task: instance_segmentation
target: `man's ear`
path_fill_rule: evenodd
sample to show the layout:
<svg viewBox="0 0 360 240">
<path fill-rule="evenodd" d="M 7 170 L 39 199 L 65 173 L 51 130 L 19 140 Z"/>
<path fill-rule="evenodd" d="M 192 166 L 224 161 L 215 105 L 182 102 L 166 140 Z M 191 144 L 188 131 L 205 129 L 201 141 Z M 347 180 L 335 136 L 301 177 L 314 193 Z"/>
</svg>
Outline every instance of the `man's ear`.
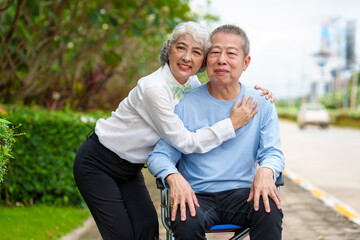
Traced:
<svg viewBox="0 0 360 240">
<path fill-rule="evenodd" d="M 245 71 L 249 65 L 250 64 L 251 58 L 250 56 L 246 56 L 244 60 L 243 72 L 244 71 Z"/>
</svg>

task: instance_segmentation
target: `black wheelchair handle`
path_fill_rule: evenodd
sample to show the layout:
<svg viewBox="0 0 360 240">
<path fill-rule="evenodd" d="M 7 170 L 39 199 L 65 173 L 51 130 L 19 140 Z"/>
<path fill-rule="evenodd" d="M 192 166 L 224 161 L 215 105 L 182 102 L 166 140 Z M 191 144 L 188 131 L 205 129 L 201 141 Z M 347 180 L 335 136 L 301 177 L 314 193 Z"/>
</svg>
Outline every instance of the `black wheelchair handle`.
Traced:
<svg viewBox="0 0 360 240">
<path fill-rule="evenodd" d="M 162 178 L 156 178 L 156 184 L 158 189 L 165 189 L 165 187 L 161 179 Z"/>
</svg>

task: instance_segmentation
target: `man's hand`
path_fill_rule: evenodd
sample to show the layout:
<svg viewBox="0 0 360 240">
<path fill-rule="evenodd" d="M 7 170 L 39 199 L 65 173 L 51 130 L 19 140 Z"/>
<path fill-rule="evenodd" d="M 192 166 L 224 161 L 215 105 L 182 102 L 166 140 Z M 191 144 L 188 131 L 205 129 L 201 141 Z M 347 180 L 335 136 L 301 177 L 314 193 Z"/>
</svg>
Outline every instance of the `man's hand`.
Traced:
<svg viewBox="0 0 360 240">
<path fill-rule="evenodd" d="M 265 88 L 260 87 L 259 85 L 255 85 L 254 88 L 257 90 L 261 90 L 262 92 L 261 91 L 261 96 L 262 96 L 266 95 L 266 99 L 272 98 L 271 99 L 270 101 L 273 102 L 271 103 L 275 102 L 276 98 L 277 97 L 273 96 L 272 92 Z"/>
<path fill-rule="evenodd" d="M 178 208 L 180 206 L 181 221 L 186 221 L 186 202 L 189 208 L 190 214 L 193 218 L 196 214 L 195 206 L 200 207 L 198 201 L 194 192 L 189 184 L 186 180 L 182 175 L 178 173 L 168 175 L 165 179 L 170 187 L 170 194 L 169 199 L 170 197 L 171 211 L 171 221 L 175 221 Z"/>
<path fill-rule="evenodd" d="M 259 210 L 259 201 L 261 196 L 262 196 L 264 205 L 265 206 L 265 210 L 268 214 L 271 211 L 269 201 L 269 197 L 271 197 L 275 203 L 278 209 L 281 209 L 281 201 L 273 179 L 273 172 L 271 169 L 267 168 L 260 168 L 257 172 L 254 178 L 254 179 L 247 202 L 254 200 L 254 210 L 257 211 Z"/>
<path fill-rule="evenodd" d="M 259 109 L 256 108 L 256 107 L 258 103 L 256 100 L 251 106 L 251 104 L 253 97 L 254 96 L 250 96 L 246 102 L 246 94 L 244 94 L 240 107 L 239 108 L 240 100 L 237 100 L 234 104 L 231 110 L 230 117 L 230 121 L 231 119 L 234 129 L 236 130 L 243 126 L 247 124 L 258 111 Z"/>
</svg>

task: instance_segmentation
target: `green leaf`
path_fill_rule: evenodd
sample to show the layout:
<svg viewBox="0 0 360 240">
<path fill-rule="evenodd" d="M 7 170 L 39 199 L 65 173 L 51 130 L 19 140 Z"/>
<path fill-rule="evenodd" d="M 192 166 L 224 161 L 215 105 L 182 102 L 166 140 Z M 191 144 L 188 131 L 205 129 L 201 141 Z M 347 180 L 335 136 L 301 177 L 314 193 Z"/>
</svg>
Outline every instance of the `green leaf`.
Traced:
<svg viewBox="0 0 360 240">
<path fill-rule="evenodd" d="M 30 34 L 30 33 L 26 27 L 25 27 L 21 21 L 18 22 L 18 27 L 22 32 L 28 40 L 32 41 L 34 38 L 34 36 Z"/>
<path fill-rule="evenodd" d="M 104 55 L 104 59 L 107 65 L 111 65 L 115 66 L 119 64 L 119 61 L 120 63 L 122 59 L 121 55 L 117 54 L 114 52 L 106 52 Z"/>
<path fill-rule="evenodd" d="M 71 41 L 70 37 L 66 35 L 62 35 L 61 38 L 62 42 L 66 44 Z"/>
<path fill-rule="evenodd" d="M 107 17 L 109 18 L 109 23 L 113 26 L 117 26 L 118 24 L 117 19 L 111 16 Z"/>
<path fill-rule="evenodd" d="M 6 124 L 12 124 L 12 123 L 4 119 L 0 119 L 0 122 Z"/>
<path fill-rule="evenodd" d="M 96 15 L 96 11 L 92 11 L 94 12 L 89 13 L 88 17 L 91 23 L 96 26 L 98 27 L 100 24 L 100 23 L 97 13 Z"/>
<path fill-rule="evenodd" d="M 155 15 L 154 24 L 155 26 L 159 26 L 160 22 L 160 20 L 158 16 L 159 15 Z"/>
<path fill-rule="evenodd" d="M 140 37 L 142 36 L 142 34 L 139 29 L 135 24 L 132 24 L 131 27 L 132 31 L 135 36 Z"/>
<path fill-rule="evenodd" d="M 54 20 L 55 24 L 59 24 L 59 20 L 58 19 L 54 14 L 53 12 L 49 11 L 48 13 L 50 17 Z"/>
</svg>

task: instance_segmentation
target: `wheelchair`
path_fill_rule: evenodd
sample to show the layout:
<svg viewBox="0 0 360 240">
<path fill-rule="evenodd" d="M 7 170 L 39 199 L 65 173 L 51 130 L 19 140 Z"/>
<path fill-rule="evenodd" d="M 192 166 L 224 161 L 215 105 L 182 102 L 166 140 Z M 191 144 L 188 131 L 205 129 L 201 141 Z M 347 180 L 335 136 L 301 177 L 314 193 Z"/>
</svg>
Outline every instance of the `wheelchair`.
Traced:
<svg viewBox="0 0 360 240">
<path fill-rule="evenodd" d="M 174 240 L 171 228 L 171 212 L 169 196 L 169 192 L 167 188 L 163 184 L 160 178 L 157 178 L 156 181 L 157 188 L 160 189 L 161 201 L 161 220 L 162 224 L 166 230 L 166 240 Z M 224 224 L 222 225 L 215 225 L 210 228 L 206 233 L 213 233 L 230 232 L 234 232 L 234 236 L 228 240 L 241 240 L 249 235 L 250 228 L 247 228 L 236 225 L 230 224 Z M 284 180 L 282 174 L 280 174 L 275 183 L 278 191 L 280 191 L 280 186 L 284 186 Z"/>
</svg>

